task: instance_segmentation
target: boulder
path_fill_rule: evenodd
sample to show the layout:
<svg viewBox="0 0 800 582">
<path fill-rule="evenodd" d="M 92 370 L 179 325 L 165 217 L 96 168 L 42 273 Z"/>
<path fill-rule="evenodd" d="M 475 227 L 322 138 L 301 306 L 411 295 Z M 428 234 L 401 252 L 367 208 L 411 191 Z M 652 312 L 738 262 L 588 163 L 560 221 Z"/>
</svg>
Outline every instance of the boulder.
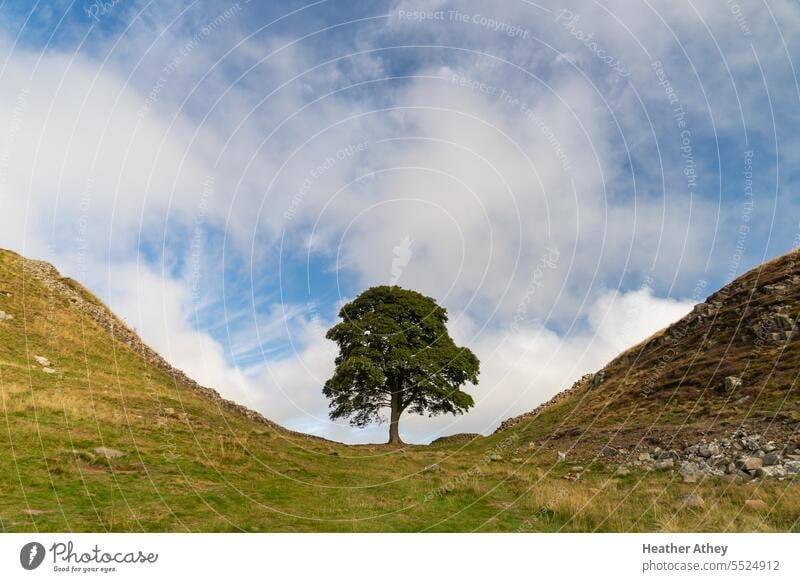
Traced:
<svg viewBox="0 0 800 582">
<path fill-rule="evenodd" d="M 789 460 L 784 463 L 784 468 L 788 473 L 793 474 L 800 474 L 800 460 Z"/>
<path fill-rule="evenodd" d="M 618 451 L 613 447 L 607 445 L 602 448 L 601 453 L 603 456 L 607 457 L 611 457 L 616 455 Z"/>
<path fill-rule="evenodd" d="M 766 477 L 780 479 L 787 477 L 787 471 L 783 466 L 779 465 L 774 466 L 767 466 L 760 468 L 755 471 L 756 476 L 761 477 Z"/>
<path fill-rule="evenodd" d="M 764 467 L 767 467 L 781 464 L 781 458 L 779 454 L 775 452 L 770 452 L 765 454 L 761 457 L 762 461 Z"/>
<path fill-rule="evenodd" d="M 700 495 L 694 494 L 688 494 L 681 497 L 681 501 L 684 506 L 693 507 L 703 507 L 705 504 L 704 499 Z"/>
<path fill-rule="evenodd" d="M 762 458 L 749 456 L 750 457 L 742 457 L 736 460 L 734 464 L 737 469 L 750 472 L 760 468 L 763 466 L 763 462 Z"/>
<path fill-rule="evenodd" d="M 703 474 L 701 469 L 697 463 L 691 462 L 684 462 L 679 470 L 679 473 L 685 483 L 695 483 Z"/>
<path fill-rule="evenodd" d="M 658 470 L 662 470 L 674 467 L 674 461 L 671 457 L 666 459 L 662 459 L 655 461 L 654 468 Z"/>
</svg>

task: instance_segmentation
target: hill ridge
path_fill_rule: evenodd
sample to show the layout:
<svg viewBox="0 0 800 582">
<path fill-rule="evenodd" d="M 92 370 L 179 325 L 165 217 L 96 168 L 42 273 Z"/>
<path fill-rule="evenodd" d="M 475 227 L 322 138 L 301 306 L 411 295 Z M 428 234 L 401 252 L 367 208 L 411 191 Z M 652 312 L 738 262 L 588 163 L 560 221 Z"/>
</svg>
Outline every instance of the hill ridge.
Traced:
<svg viewBox="0 0 800 582">
<path fill-rule="evenodd" d="M 183 371 L 173 366 L 118 317 L 114 312 L 92 293 L 76 280 L 63 276 L 51 263 L 41 260 L 29 259 L 8 249 L 0 249 L 0 251 L 17 256 L 21 261 L 24 273 L 33 277 L 50 291 L 59 294 L 69 302 L 73 308 L 89 317 L 110 334 L 113 339 L 143 358 L 144 361 L 165 373 L 177 383 L 183 384 L 226 409 L 242 415 L 251 420 L 288 435 L 327 440 L 321 437 L 290 430 L 239 403 L 224 398 L 216 390 L 202 385 L 190 377 Z"/>
<path fill-rule="evenodd" d="M 697 304 L 689 314 L 618 355 L 597 372 L 586 374 L 568 388 L 560 392 L 531 411 L 504 420 L 493 434 L 501 433 L 526 421 L 532 422 L 543 413 L 552 409 L 581 392 L 597 388 L 608 380 L 611 370 L 616 367 L 631 367 L 631 356 L 637 355 L 634 364 L 645 350 L 657 348 L 678 329 L 683 329 L 685 334 L 698 327 L 706 327 L 705 338 L 702 345 L 713 345 L 714 339 L 709 337 L 719 314 L 727 308 L 732 308 L 741 316 L 731 339 L 748 341 L 762 350 L 798 339 L 800 332 L 798 325 L 797 299 L 800 294 L 800 247 L 751 269 L 708 296 L 704 302 Z M 734 304 L 735 300 L 748 296 L 746 304 L 743 308 Z M 755 318 L 757 323 L 741 328 L 741 324 L 748 318 Z"/>
</svg>

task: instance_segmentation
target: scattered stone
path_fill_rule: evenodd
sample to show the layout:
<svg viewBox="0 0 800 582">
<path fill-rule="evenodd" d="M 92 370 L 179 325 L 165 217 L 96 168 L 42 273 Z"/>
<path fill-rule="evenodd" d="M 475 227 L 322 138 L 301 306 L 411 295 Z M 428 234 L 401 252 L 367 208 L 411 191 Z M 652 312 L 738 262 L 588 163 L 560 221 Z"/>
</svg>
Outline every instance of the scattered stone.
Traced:
<svg viewBox="0 0 800 582">
<path fill-rule="evenodd" d="M 750 500 L 746 500 L 744 506 L 747 509 L 758 511 L 765 511 L 768 509 L 768 505 L 762 500 L 758 499 L 752 499 Z"/>
<path fill-rule="evenodd" d="M 578 481 L 580 479 L 581 475 L 580 473 L 569 472 L 563 476 L 564 479 L 569 481 L 574 482 Z"/>
<path fill-rule="evenodd" d="M 616 455 L 618 451 L 613 447 L 607 445 L 602 448 L 601 453 L 603 456 L 607 457 L 611 457 Z"/>
<path fill-rule="evenodd" d="M 722 387 L 725 393 L 729 393 L 734 391 L 741 387 L 743 383 L 742 377 L 732 376 L 728 376 L 722 379 Z"/>
<path fill-rule="evenodd" d="M 686 462 L 680 467 L 679 473 L 685 483 L 696 483 L 701 474 L 699 467 L 696 463 L 690 462 Z"/>
<path fill-rule="evenodd" d="M 773 466 L 767 466 L 760 468 L 755 471 L 756 476 L 761 477 L 767 477 L 779 479 L 784 479 L 787 475 L 787 471 L 783 466 L 779 465 Z"/>
<path fill-rule="evenodd" d="M 50 365 L 50 361 L 46 358 L 42 356 L 35 355 L 34 360 L 41 366 L 45 367 L 49 367 Z"/>
<path fill-rule="evenodd" d="M 781 461 L 781 458 L 779 454 L 775 452 L 769 452 L 764 455 L 761 459 L 763 464 L 763 466 L 767 467 L 777 465 L 779 465 Z"/>
<path fill-rule="evenodd" d="M 715 442 L 707 445 L 705 444 L 701 445 L 698 449 L 697 454 L 701 457 L 706 459 L 714 456 L 719 454 L 720 450 L 719 446 Z"/>
<path fill-rule="evenodd" d="M 558 451 L 557 456 L 557 460 L 558 462 L 562 462 L 566 460 L 566 453 L 564 452 Z"/>
<path fill-rule="evenodd" d="M 617 475 L 624 476 L 628 475 L 632 472 L 630 470 L 626 465 L 622 465 L 617 468 L 616 473 Z"/>
<path fill-rule="evenodd" d="M 737 469 L 744 471 L 755 471 L 763 466 L 763 459 L 756 457 L 741 457 L 734 463 Z"/>
<path fill-rule="evenodd" d="M 500 455 L 496 454 L 492 454 L 489 458 L 490 461 L 494 462 L 498 462 L 503 460 L 503 459 Z"/>
<path fill-rule="evenodd" d="M 660 459 L 655 462 L 654 467 L 657 470 L 662 470 L 674 467 L 674 460 L 671 458 L 667 458 L 665 459 Z"/>
<path fill-rule="evenodd" d="M 700 495 L 696 494 L 688 494 L 682 496 L 681 499 L 683 505 L 689 507 L 703 507 L 705 504 L 704 499 Z"/>
<path fill-rule="evenodd" d="M 788 473 L 795 474 L 800 474 L 800 460 L 790 460 L 785 462 L 784 467 Z"/>
<path fill-rule="evenodd" d="M 675 449 L 667 450 L 657 446 L 651 452 L 645 451 L 634 452 L 634 460 L 626 459 L 620 462 L 620 466 L 625 465 L 622 473 L 638 470 L 650 471 L 667 469 L 680 464 L 679 472 L 684 482 L 693 483 L 708 476 L 723 477 L 730 480 L 750 480 L 757 476 L 778 479 L 792 478 L 800 473 L 800 449 L 796 442 L 762 442 L 762 435 L 758 434 L 749 435 L 745 429 L 738 429 L 729 438 L 703 439 L 698 443 L 689 444 L 683 443 Z M 617 450 L 607 445 L 602 452 L 604 456 L 622 456 L 622 449 Z"/>
<path fill-rule="evenodd" d="M 435 463 L 431 464 L 424 467 L 423 472 L 437 472 L 441 470 L 441 466 Z"/>
<path fill-rule="evenodd" d="M 105 447 L 98 447 L 93 449 L 92 451 L 98 455 L 107 459 L 115 459 L 124 456 L 125 453 L 111 448 Z"/>
</svg>

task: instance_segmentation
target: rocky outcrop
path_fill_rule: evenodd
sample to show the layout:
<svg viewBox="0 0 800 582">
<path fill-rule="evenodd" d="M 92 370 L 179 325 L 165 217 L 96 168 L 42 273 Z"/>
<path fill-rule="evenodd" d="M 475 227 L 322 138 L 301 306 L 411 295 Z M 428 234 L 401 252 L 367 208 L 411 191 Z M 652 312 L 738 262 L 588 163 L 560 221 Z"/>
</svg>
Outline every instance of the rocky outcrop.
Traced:
<svg viewBox="0 0 800 582">
<path fill-rule="evenodd" d="M 63 277 L 53 266 L 46 262 L 22 258 L 24 274 L 33 277 L 51 293 L 69 302 L 73 308 L 79 311 L 109 333 L 114 340 L 140 356 L 149 364 L 160 370 L 173 379 L 178 384 L 194 390 L 221 407 L 287 435 L 299 436 L 321 440 L 325 439 L 288 430 L 258 413 L 234 402 L 221 397 L 218 392 L 210 388 L 202 386 L 190 378 L 182 371 L 169 364 L 161 355 L 144 343 L 138 335 L 126 325 L 107 307 L 87 290 L 74 280 Z M 49 370 L 49 363 L 42 368 Z"/>
</svg>

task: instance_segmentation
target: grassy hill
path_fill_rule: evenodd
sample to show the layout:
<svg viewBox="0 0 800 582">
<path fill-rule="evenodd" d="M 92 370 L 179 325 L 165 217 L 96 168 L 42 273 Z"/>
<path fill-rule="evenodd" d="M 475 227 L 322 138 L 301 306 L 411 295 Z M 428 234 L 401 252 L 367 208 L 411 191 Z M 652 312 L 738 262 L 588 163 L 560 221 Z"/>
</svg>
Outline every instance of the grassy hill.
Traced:
<svg viewBox="0 0 800 582">
<path fill-rule="evenodd" d="M 798 341 L 761 335 L 749 336 L 757 320 L 797 318 L 800 275 L 797 252 L 738 279 L 723 297 L 717 294 L 691 316 L 617 358 L 601 373 L 532 414 L 511 421 L 493 436 L 444 439 L 432 446 L 349 446 L 294 433 L 201 387 L 161 359 L 87 290 L 43 264 L 0 250 L 0 531 L 730 531 L 798 531 L 800 515 L 798 484 L 791 479 L 733 479 L 710 477 L 686 484 L 672 470 L 619 470 L 623 454 L 607 457 L 599 452 L 608 443 L 631 454 L 671 436 L 689 441 L 702 435 L 722 434 L 745 423 L 749 430 L 770 431 L 780 443 L 790 442 L 798 433 Z M 726 377 L 741 377 L 742 384 L 725 391 Z"/>
</svg>

